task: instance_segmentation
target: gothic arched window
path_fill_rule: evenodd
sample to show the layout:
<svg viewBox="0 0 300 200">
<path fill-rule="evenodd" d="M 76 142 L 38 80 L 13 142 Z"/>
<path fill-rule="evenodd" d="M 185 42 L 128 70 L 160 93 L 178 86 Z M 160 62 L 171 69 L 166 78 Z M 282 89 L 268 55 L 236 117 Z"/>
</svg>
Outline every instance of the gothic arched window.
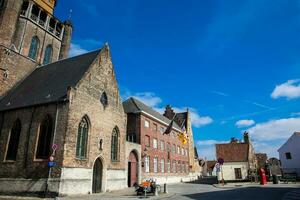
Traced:
<svg viewBox="0 0 300 200">
<path fill-rule="evenodd" d="M 38 146 L 37 144 L 36 158 L 39 159 L 46 159 L 50 156 L 51 142 L 52 140 L 53 124 L 51 117 L 48 114 L 42 122 L 39 129 Z"/>
<path fill-rule="evenodd" d="M 52 57 L 53 51 L 52 45 L 47 45 L 46 49 L 45 50 L 43 62 L 44 65 L 48 64 L 52 61 Z"/>
<path fill-rule="evenodd" d="M 119 159 L 119 131 L 117 127 L 116 126 L 113 130 L 112 134 L 111 145 L 111 160 L 114 161 L 118 161 Z"/>
<path fill-rule="evenodd" d="M 89 129 L 87 117 L 83 117 L 80 123 L 79 123 L 77 139 L 76 153 L 76 157 L 81 159 L 86 158 L 87 154 L 87 149 L 88 131 Z"/>
<path fill-rule="evenodd" d="M 16 159 L 18 148 L 19 141 L 21 130 L 21 123 L 19 119 L 17 119 L 14 123 L 10 133 L 8 147 L 6 155 L 6 160 L 11 160 L 15 161 Z"/>
<path fill-rule="evenodd" d="M 31 41 L 31 43 L 29 51 L 28 57 L 34 60 L 36 60 L 38 50 L 39 46 L 39 42 L 40 44 L 38 37 L 36 36 L 34 36 Z"/>
<path fill-rule="evenodd" d="M 0 8 L 1 10 L 4 6 L 4 0 L 0 0 Z"/>
</svg>

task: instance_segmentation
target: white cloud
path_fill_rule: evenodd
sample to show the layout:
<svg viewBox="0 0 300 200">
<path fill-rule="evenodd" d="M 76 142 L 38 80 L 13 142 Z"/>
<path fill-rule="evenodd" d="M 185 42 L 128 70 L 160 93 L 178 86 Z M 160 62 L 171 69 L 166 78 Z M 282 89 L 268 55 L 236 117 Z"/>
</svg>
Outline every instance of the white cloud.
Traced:
<svg viewBox="0 0 300 200">
<path fill-rule="evenodd" d="M 80 46 L 79 44 L 71 43 L 69 57 L 72 57 L 83 54 L 88 52 L 89 51 L 85 49 Z"/>
<path fill-rule="evenodd" d="M 196 144 L 199 145 L 213 145 L 223 143 L 228 143 L 228 141 L 224 141 L 212 140 L 200 140 L 196 141 Z"/>
<path fill-rule="evenodd" d="M 200 158 L 206 158 L 208 160 L 215 160 L 216 158 L 216 153 L 215 144 L 226 143 L 228 143 L 228 141 L 214 140 L 199 140 L 195 142 L 196 146 L 197 146 L 198 154 Z"/>
<path fill-rule="evenodd" d="M 207 116 L 200 116 L 197 111 L 196 109 L 192 108 L 190 108 L 191 121 L 192 121 L 193 126 L 194 126 L 198 128 L 205 125 L 211 124 L 213 121 L 213 119 L 211 117 Z"/>
<path fill-rule="evenodd" d="M 268 157 L 269 158 L 273 157 L 277 157 L 278 158 L 279 156 L 277 151 L 279 148 L 284 142 L 285 141 L 277 142 L 261 142 L 255 141 L 253 142 L 253 146 L 254 148 L 256 153 L 266 153 Z"/>
<path fill-rule="evenodd" d="M 156 93 L 148 92 L 143 92 L 141 93 L 136 93 L 132 95 L 131 96 L 141 101 L 145 104 L 151 107 L 155 107 L 159 105 L 162 101 L 163 100 L 159 97 L 154 94 Z"/>
<path fill-rule="evenodd" d="M 201 127 L 205 125 L 211 124 L 213 121 L 213 119 L 211 117 L 207 116 L 201 116 L 195 108 L 189 108 L 190 115 L 191 119 L 192 125 L 197 128 Z M 187 108 L 185 107 L 173 107 L 173 108 L 176 113 L 185 112 L 187 111 Z M 165 109 L 164 108 L 163 108 L 156 109 L 160 112 L 163 113 Z"/>
<path fill-rule="evenodd" d="M 286 119 L 271 120 L 267 122 L 263 123 L 256 124 L 254 127 L 252 127 L 247 130 L 249 133 L 251 138 L 258 141 L 270 141 L 277 140 L 282 139 L 280 140 L 285 140 L 291 136 L 295 131 L 299 131 L 300 129 L 300 118 L 284 118 Z"/>
<path fill-rule="evenodd" d="M 296 116 L 300 116 L 300 112 L 295 112 L 291 113 L 292 118 L 293 117 Z"/>
<path fill-rule="evenodd" d="M 255 121 L 253 120 L 246 119 L 244 120 L 240 120 L 235 123 L 235 125 L 239 128 L 247 127 L 251 126 L 255 124 Z"/>
<path fill-rule="evenodd" d="M 276 99 L 281 97 L 285 97 L 288 99 L 292 99 L 300 97 L 300 79 L 297 79 L 293 80 L 289 80 L 286 82 L 282 84 L 276 86 L 271 95 L 272 98 Z"/>
</svg>

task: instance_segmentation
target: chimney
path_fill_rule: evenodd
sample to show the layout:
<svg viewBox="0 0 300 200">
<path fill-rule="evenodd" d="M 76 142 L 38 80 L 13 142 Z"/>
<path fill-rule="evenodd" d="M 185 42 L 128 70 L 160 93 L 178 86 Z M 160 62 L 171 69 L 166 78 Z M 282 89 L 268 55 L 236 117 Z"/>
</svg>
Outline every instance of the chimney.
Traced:
<svg viewBox="0 0 300 200">
<path fill-rule="evenodd" d="M 237 139 L 234 137 L 232 137 L 230 143 L 238 143 L 238 139 Z"/>
<path fill-rule="evenodd" d="M 165 111 L 163 115 L 167 118 L 171 120 L 174 118 L 175 114 L 174 110 L 172 109 L 171 105 L 167 105 L 165 109 Z"/>
<path fill-rule="evenodd" d="M 250 140 L 249 139 L 249 133 L 248 132 L 244 132 L 244 143 L 247 143 L 248 144 Z"/>
</svg>

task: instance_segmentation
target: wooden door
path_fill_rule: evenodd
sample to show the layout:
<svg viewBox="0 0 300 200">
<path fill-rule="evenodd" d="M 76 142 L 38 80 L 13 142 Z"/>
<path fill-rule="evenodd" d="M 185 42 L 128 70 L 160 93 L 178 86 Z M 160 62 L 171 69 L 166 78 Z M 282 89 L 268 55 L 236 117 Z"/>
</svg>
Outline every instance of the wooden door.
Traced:
<svg viewBox="0 0 300 200">
<path fill-rule="evenodd" d="M 234 169 L 235 173 L 235 179 L 242 179 L 241 168 L 236 168 Z"/>
<path fill-rule="evenodd" d="M 135 183 L 137 183 L 137 163 L 138 165 L 137 160 L 137 158 L 135 154 L 136 153 L 131 152 L 129 156 L 128 167 L 128 187 L 130 187 L 134 186 Z"/>
<path fill-rule="evenodd" d="M 102 189 L 102 174 L 103 168 L 101 160 L 99 158 L 95 161 L 93 169 L 93 193 L 100 193 Z"/>
</svg>

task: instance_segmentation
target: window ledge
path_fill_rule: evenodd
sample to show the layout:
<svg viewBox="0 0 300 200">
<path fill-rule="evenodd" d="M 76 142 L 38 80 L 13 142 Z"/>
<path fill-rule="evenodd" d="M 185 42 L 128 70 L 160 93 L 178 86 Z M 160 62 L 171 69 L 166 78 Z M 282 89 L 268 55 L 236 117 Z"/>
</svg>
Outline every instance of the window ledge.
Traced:
<svg viewBox="0 0 300 200">
<path fill-rule="evenodd" d="M 44 162 L 49 160 L 47 159 L 42 159 L 36 158 L 32 161 L 37 162 Z"/>
<path fill-rule="evenodd" d="M 16 163 L 16 160 L 4 160 L 3 163 Z"/>
<path fill-rule="evenodd" d="M 75 159 L 78 161 L 88 161 L 88 159 L 86 158 L 80 158 L 76 157 Z"/>
</svg>

